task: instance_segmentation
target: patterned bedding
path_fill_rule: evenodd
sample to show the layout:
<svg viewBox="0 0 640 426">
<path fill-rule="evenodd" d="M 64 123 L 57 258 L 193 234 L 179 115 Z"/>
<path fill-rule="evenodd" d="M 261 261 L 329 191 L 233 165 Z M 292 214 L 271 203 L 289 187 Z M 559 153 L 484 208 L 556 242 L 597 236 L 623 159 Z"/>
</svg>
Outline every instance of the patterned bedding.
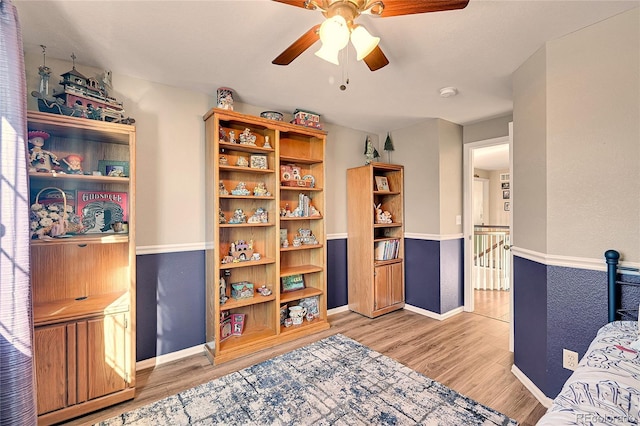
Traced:
<svg viewBox="0 0 640 426">
<path fill-rule="evenodd" d="M 598 332 L 576 370 L 568 379 L 546 414 L 540 420 L 537 425 L 636 425 L 640 420 L 640 353 L 631 348 L 631 344 L 638 341 L 638 321 L 616 321 L 603 326 Z"/>
</svg>

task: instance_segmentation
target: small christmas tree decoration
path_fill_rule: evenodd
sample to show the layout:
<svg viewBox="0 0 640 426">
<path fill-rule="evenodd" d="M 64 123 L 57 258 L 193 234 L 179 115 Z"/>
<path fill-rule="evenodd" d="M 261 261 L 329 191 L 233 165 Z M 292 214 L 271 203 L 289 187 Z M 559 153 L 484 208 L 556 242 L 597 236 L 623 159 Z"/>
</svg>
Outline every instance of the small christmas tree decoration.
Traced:
<svg viewBox="0 0 640 426">
<path fill-rule="evenodd" d="M 365 164 L 368 165 L 369 164 L 377 158 L 381 157 L 380 156 L 377 150 L 373 145 L 370 140 L 369 136 L 367 136 L 365 140 L 365 149 L 364 154 L 366 158 Z"/>
<path fill-rule="evenodd" d="M 394 149 L 393 143 L 390 137 L 389 133 L 388 132 L 384 145 L 384 150 L 388 152 L 388 161 L 390 164 L 390 152 L 395 150 Z"/>
</svg>

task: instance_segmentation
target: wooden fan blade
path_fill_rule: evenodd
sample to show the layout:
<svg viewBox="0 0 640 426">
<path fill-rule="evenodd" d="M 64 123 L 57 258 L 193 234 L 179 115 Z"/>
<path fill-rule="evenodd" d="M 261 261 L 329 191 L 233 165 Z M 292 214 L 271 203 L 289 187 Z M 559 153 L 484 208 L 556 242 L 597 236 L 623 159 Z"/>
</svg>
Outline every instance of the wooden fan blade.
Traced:
<svg viewBox="0 0 640 426">
<path fill-rule="evenodd" d="M 389 61 L 382 51 L 378 45 L 374 50 L 365 57 L 363 59 L 371 71 L 375 71 L 389 64 Z"/>
<path fill-rule="evenodd" d="M 288 65 L 302 53 L 307 49 L 312 46 L 315 42 L 319 40 L 318 29 L 319 31 L 320 24 L 314 26 L 293 43 L 271 62 L 274 64 L 279 65 Z"/>
<path fill-rule="evenodd" d="M 272 0 L 274 1 L 285 4 L 297 7 L 305 8 L 306 10 L 306 4 L 307 4 L 305 0 Z"/>
<path fill-rule="evenodd" d="M 380 17 L 388 17 L 423 13 L 462 9 L 466 7 L 469 1 L 469 0 L 393 0 L 386 0 L 384 3 L 384 9 Z"/>
</svg>

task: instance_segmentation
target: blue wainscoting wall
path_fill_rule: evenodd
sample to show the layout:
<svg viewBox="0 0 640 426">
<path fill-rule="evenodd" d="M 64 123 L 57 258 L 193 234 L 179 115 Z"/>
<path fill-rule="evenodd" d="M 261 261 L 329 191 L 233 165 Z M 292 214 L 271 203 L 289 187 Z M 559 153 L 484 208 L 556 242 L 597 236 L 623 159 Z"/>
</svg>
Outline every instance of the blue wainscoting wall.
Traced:
<svg viewBox="0 0 640 426">
<path fill-rule="evenodd" d="M 546 361 L 547 341 L 547 291 L 546 266 L 530 260 L 514 256 L 513 263 L 513 269 L 514 281 L 513 285 L 514 311 L 514 364 L 544 393 L 549 396 L 545 390 L 547 386 Z"/>
<path fill-rule="evenodd" d="M 205 285 L 205 251 L 195 251 L 137 255 L 137 316 L 136 327 L 137 362 L 204 344 L 206 336 Z M 463 305 L 463 243 L 461 239 L 434 241 L 418 239 L 406 239 L 405 254 L 406 260 L 405 271 L 406 303 L 436 313 L 445 313 Z M 327 240 L 327 308 L 332 309 L 348 305 L 347 238 Z"/>
<path fill-rule="evenodd" d="M 327 309 L 331 309 L 348 305 L 348 289 L 347 280 L 348 275 L 347 252 L 347 239 L 332 239 L 327 241 Z"/>
<path fill-rule="evenodd" d="M 581 359 L 600 327 L 607 323 L 607 279 L 606 272 L 587 269 L 559 266 L 547 265 L 514 255 L 514 363 L 547 397 L 554 398 L 572 372 L 562 367 L 562 353 L 564 348 L 577 352 Z"/>
<path fill-rule="evenodd" d="M 439 241 L 409 238 L 405 238 L 405 298 L 406 304 L 439 314 L 443 314 L 464 305 L 464 285 L 463 239 L 455 239 Z"/>
<path fill-rule="evenodd" d="M 204 343 L 206 335 L 205 322 L 205 251 L 180 252 L 142 255 L 137 255 L 136 348 L 136 359 L 139 361 L 174 352 Z"/>
</svg>

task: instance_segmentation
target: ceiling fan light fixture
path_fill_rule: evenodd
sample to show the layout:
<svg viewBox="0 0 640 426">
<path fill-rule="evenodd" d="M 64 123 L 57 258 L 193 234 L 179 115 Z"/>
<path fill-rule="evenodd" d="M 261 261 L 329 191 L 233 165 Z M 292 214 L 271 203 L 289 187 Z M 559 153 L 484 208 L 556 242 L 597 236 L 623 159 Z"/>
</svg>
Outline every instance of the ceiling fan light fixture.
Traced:
<svg viewBox="0 0 640 426">
<path fill-rule="evenodd" d="M 358 25 L 351 31 L 351 41 L 355 49 L 357 54 L 356 58 L 359 61 L 369 55 L 378 45 L 381 38 L 372 36 L 362 25 Z"/>
<path fill-rule="evenodd" d="M 326 61 L 334 64 L 339 66 L 338 56 L 340 49 L 335 49 L 323 43 L 320 49 L 314 53 L 316 56 Z"/>
<path fill-rule="evenodd" d="M 327 45 L 329 47 L 338 51 L 344 48 L 348 44 L 350 32 L 349 31 L 346 20 L 339 14 L 325 20 L 320 27 L 319 32 L 319 36 L 323 46 Z"/>
</svg>

